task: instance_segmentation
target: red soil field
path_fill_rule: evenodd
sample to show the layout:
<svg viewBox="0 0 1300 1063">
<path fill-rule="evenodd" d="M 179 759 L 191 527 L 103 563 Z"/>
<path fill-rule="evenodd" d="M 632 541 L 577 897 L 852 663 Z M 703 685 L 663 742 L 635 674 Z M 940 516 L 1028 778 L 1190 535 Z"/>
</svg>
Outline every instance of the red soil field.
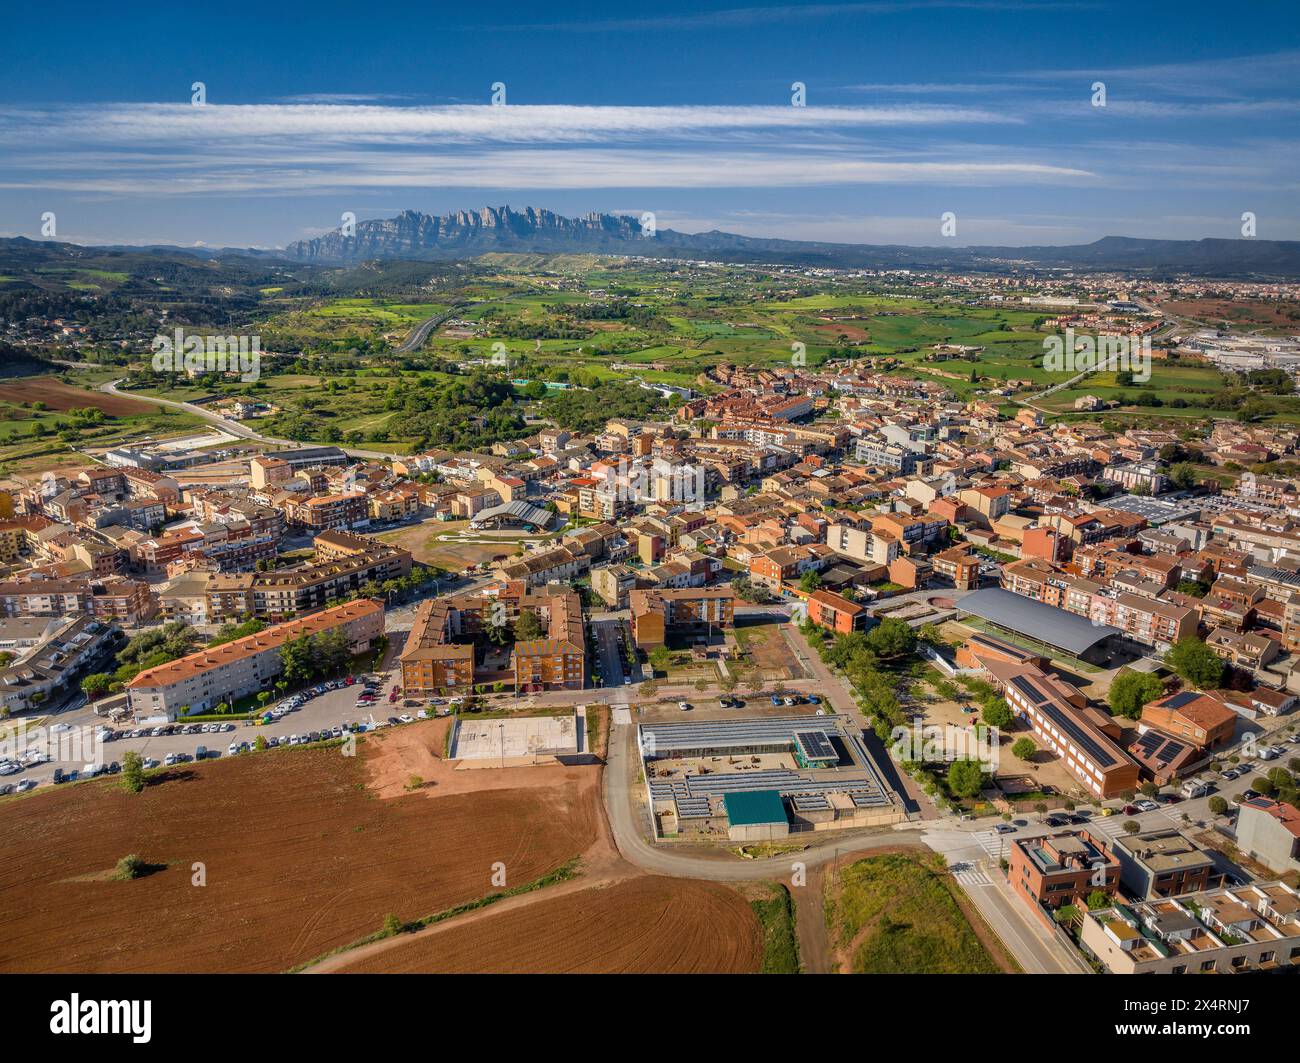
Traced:
<svg viewBox="0 0 1300 1063">
<path fill-rule="evenodd" d="M 505 863 L 508 887 L 523 885 L 568 862 L 593 844 L 599 827 L 597 768 L 586 781 L 538 789 L 502 789 L 437 797 L 421 792 L 383 800 L 366 786 L 365 743 L 356 758 L 343 757 L 337 748 L 273 751 L 170 770 L 138 796 L 126 793 L 111 779 L 0 802 L 0 972 L 273 972 L 285 970 L 378 931 L 387 912 L 409 921 L 494 892 L 492 863 Z M 109 878 L 118 860 L 130 853 L 162 868 L 135 881 Z M 206 864 L 206 886 L 191 884 L 195 861 Z"/>
<path fill-rule="evenodd" d="M 533 904 L 498 913 L 488 909 L 477 919 L 460 918 L 338 968 L 343 973 L 711 973 L 755 973 L 762 961 L 762 930 L 748 903 L 737 892 L 718 884 L 661 877 L 638 877 L 601 888 L 576 891 L 548 899 L 543 892 Z"/>
<path fill-rule="evenodd" d="M 159 409 L 156 405 L 142 400 L 111 395 L 106 393 L 86 390 L 66 384 L 54 377 L 38 377 L 24 380 L 20 382 L 0 384 L 0 401 L 16 403 L 41 401 L 53 411 L 64 411 L 75 408 L 97 408 L 108 414 L 116 416 L 154 412 Z"/>
</svg>

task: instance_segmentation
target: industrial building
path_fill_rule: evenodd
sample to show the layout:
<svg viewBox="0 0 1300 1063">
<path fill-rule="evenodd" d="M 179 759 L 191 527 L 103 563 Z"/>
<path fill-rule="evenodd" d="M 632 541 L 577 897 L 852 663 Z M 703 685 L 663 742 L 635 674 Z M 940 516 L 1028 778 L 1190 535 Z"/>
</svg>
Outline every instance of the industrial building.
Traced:
<svg viewBox="0 0 1300 1063">
<path fill-rule="evenodd" d="M 888 824 L 905 818 L 900 804 L 883 779 L 851 722 L 837 715 L 730 719 L 639 725 L 638 740 L 645 771 L 646 795 L 659 837 L 689 833 L 723 835 L 733 840 L 767 840 L 798 832 Z"/>
</svg>

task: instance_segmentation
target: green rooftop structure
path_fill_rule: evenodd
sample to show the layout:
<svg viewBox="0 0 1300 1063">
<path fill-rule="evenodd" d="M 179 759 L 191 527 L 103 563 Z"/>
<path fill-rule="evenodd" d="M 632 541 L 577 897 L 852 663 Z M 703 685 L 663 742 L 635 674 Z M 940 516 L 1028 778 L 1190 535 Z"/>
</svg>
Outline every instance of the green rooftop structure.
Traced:
<svg viewBox="0 0 1300 1063">
<path fill-rule="evenodd" d="M 789 830 L 789 820 L 780 793 L 774 789 L 728 793 L 723 797 L 728 820 L 730 838 L 737 840 L 759 840 L 785 836 Z"/>
</svg>

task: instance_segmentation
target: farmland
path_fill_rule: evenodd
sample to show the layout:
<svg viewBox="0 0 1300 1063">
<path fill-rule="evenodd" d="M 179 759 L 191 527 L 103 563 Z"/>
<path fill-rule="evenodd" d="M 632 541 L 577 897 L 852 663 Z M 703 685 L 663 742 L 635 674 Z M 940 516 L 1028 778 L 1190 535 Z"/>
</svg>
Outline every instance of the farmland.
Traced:
<svg viewBox="0 0 1300 1063">
<path fill-rule="evenodd" d="M 736 892 L 718 884 L 657 877 L 639 877 L 602 887 L 570 892 L 557 897 L 538 896 L 532 903 L 507 911 L 487 910 L 481 918 L 448 924 L 339 968 L 346 973 L 557 973 L 610 974 L 643 973 L 751 973 L 759 971 L 763 955 L 762 929 L 749 904 Z"/>
<path fill-rule="evenodd" d="M 434 788 L 384 799 L 367 785 L 374 748 L 363 742 L 358 757 L 343 757 L 337 748 L 287 750 L 164 770 L 137 796 L 106 782 L 84 783 L 0 804 L 0 969 L 7 971 L 187 971 L 280 972 L 376 933 L 388 913 L 412 921 L 493 893 L 492 864 L 504 863 L 511 885 L 523 886 L 583 854 L 596 836 L 598 816 L 593 769 L 583 783 L 567 779 L 546 787 L 438 794 Z M 139 855 L 153 871 L 135 880 L 115 881 L 111 870 L 127 853 Z M 200 864 L 207 884 L 192 884 Z"/>
</svg>

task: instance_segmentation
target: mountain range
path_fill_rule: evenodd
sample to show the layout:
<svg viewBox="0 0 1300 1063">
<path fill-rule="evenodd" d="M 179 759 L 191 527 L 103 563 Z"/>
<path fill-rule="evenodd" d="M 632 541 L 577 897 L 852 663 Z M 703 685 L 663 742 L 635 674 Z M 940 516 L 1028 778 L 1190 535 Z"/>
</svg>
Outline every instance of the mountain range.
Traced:
<svg viewBox="0 0 1300 1063">
<path fill-rule="evenodd" d="M 1017 265 L 1100 271 L 1182 272 L 1210 276 L 1300 276 L 1300 242 L 1245 239 L 1159 240 L 1108 236 L 1086 245 L 1007 247 L 996 246 L 932 247 L 814 242 L 742 236 L 715 230 L 692 234 L 662 228 L 648 236 L 636 217 L 595 213 L 574 219 L 536 208 L 487 207 L 437 216 L 407 210 L 393 218 L 359 222 L 349 237 L 337 232 L 288 245 L 282 255 L 290 260 L 335 265 L 385 259 L 438 260 L 470 257 L 490 252 L 582 253 L 636 255 L 655 258 L 689 258 L 741 263 L 776 263 L 811 267 L 1003 270 Z"/>
<path fill-rule="evenodd" d="M 661 228 L 649 235 L 635 216 L 594 213 L 572 219 L 541 208 L 488 207 L 436 216 L 408 210 L 390 218 L 357 222 L 350 236 L 335 231 L 279 249 L 178 247 L 161 245 L 92 247 L 20 238 L 0 239 L 0 273 L 22 274 L 58 266 L 85 268 L 93 264 L 112 269 L 147 270 L 150 260 L 177 270 L 218 260 L 239 274 L 268 268 L 273 263 L 294 263 L 325 267 L 356 266 L 378 262 L 434 263 L 468 259 L 491 252 L 631 255 L 665 259 L 690 259 L 749 264 L 779 264 L 806 267 L 1004 272 L 1021 267 L 1101 272 L 1118 271 L 1157 276 L 1188 275 L 1229 278 L 1300 278 L 1300 242 L 1253 239 L 1167 240 L 1109 236 L 1084 245 L 946 247 L 815 242 L 744 236 L 715 230 L 691 234 Z"/>
</svg>

